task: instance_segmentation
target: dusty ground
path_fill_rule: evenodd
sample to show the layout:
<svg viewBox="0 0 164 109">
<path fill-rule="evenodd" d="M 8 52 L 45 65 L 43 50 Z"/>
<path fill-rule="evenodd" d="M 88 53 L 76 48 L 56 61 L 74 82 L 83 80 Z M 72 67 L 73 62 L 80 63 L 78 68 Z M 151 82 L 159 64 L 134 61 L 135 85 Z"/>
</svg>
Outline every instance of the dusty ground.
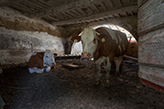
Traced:
<svg viewBox="0 0 164 109">
<path fill-rule="evenodd" d="M 0 77 L 1 84 L 0 87 L 0 94 L 6 104 L 3 109 L 164 109 L 164 94 L 147 87 L 141 84 L 137 75 L 138 69 L 138 65 L 134 63 L 129 64 L 124 62 L 123 70 L 119 76 L 115 76 L 112 72 L 111 74 L 111 81 L 112 85 L 108 88 L 104 87 L 105 73 L 102 68 L 102 73 L 101 84 L 97 86 L 94 85 L 96 74 L 94 69 L 95 67 L 92 61 L 82 61 L 81 63 L 86 65 L 86 67 L 81 69 L 76 70 L 69 70 L 60 66 L 63 63 L 71 63 L 76 62 L 76 63 L 80 62 L 76 60 L 72 60 L 62 61 L 57 61 L 58 66 L 48 73 L 38 74 L 30 74 L 27 69 L 27 67 L 14 68 L 10 69 L 4 69 L 4 73 Z"/>
</svg>

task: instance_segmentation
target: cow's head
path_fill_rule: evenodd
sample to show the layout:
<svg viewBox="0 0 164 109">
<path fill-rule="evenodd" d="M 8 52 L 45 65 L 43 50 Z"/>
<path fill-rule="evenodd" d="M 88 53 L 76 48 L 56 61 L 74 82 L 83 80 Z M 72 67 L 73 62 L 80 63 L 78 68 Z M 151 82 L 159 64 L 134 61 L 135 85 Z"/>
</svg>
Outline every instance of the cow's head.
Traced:
<svg viewBox="0 0 164 109">
<path fill-rule="evenodd" d="M 51 53 L 50 50 L 46 50 L 46 51 L 43 58 L 43 62 L 44 66 L 50 67 L 48 66 L 55 66 L 56 65 L 55 60 L 54 58 L 58 55 L 56 53 L 54 54 Z"/>
<path fill-rule="evenodd" d="M 99 38 L 98 37 L 99 33 L 98 33 L 92 28 L 85 28 L 82 33 L 83 34 L 81 34 L 78 36 L 71 38 L 76 42 L 77 42 L 81 40 L 83 49 L 82 56 L 82 58 L 88 58 L 86 59 L 91 58 L 92 58 L 95 51 L 97 47 Z"/>
</svg>

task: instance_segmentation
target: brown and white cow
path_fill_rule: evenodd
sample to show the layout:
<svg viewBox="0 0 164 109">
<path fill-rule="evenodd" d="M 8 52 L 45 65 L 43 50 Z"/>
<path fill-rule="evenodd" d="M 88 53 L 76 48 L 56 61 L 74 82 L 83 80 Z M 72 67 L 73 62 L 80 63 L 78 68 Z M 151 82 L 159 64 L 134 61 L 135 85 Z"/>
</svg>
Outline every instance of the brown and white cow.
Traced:
<svg viewBox="0 0 164 109">
<path fill-rule="evenodd" d="M 51 69 L 51 67 L 56 65 L 55 60 L 54 58 L 58 55 L 55 53 L 53 54 L 49 51 L 51 50 L 46 50 L 46 52 L 36 52 L 32 53 L 32 55 L 30 57 L 28 65 L 28 69 L 30 73 L 35 73 L 33 72 L 39 73 L 43 73 L 44 71 L 49 72 Z"/>
<path fill-rule="evenodd" d="M 96 65 L 96 70 L 98 74 L 96 81 L 96 84 L 99 84 L 100 78 L 101 63 L 106 63 L 106 67 L 105 68 L 106 72 L 106 76 L 107 80 L 106 81 L 106 85 L 108 86 L 110 85 L 109 80 L 109 73 L 111 69 L 111 65 L 114 60 L 116 67 L 116 73 L 120 72 L 119 71 L 119 67 L 123 56 L 126 52 L 129 44 L 127 39 L 126 34 L 116 30 L 112 30 L 108 28 L 104 27 L 100 27 L 96 29 L 90 28 L 85 28 L 80 36 L 73 37 L 72 40 L 77 41 L 81 40 L 83 49 L 82 56 L 80 57 L 88 59 L 90 58 L 94 58 L 94 61 Z"/>
</svg>

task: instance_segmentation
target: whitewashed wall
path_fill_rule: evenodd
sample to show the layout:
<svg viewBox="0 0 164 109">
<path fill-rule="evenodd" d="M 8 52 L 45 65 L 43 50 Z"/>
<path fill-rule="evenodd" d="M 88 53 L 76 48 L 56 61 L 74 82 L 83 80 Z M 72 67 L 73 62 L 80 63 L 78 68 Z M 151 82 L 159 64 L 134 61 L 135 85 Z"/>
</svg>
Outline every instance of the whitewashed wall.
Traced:
<svg viewBox="0 0 164 109">
<path fill-rule="evenodd" d="M 18 31 L 6 29 L 1 27 L 0 30 L 0 64 L 3 65 L 18 65 L 27 63 L 29 58 L 30 54 L 35 51 L 40 51 L 51 50 L 52 53 L 56 53 L 60 55 L 64 54 L 64 50 L 62 42 L 62 39 L 48 34 L 45 32 L 38 32 L 22 31 Z"/>
</svg>

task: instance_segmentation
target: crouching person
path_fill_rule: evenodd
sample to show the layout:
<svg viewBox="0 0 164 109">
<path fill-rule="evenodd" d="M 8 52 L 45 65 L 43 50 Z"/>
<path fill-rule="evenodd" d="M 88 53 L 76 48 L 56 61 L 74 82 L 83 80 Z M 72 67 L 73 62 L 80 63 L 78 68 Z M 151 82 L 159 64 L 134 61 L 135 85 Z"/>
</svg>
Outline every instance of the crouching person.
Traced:
<svg viewBox="0 0 164 109">
<path fill-rule="evenodd" d="M 46 50 L 46 52 L 36 52 L 32 53 L 32 55 L 30 57 L 28 64 L 28 69 L 30 73 L 35 73 L 33 72 L 39 73 L 43 73 L 45 70 L 45 72 L 49 72 L 51 69 L 51 67 L 56 65 L 55 61 L 55 57 L 58 55 L 55 53 L 53 54 L 49 51 L 51 50 Z"/>
</svg>

